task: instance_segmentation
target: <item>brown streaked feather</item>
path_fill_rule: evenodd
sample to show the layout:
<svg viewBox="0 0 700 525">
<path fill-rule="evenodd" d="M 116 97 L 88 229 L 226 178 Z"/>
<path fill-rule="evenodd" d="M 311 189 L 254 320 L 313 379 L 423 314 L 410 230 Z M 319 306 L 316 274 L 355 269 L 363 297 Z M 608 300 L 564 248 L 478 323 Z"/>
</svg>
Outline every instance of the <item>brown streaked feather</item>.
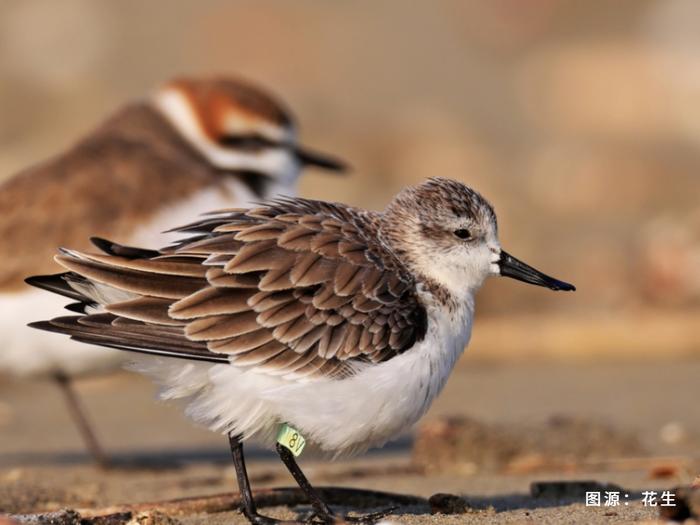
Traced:
<svg viewBox="0 0 700 525">
<path fill-rule="evenodd" d="M 253 350 L 243 353 L 239 353 L 231 355 L 231 362 L 238 366 L 251 366 L 258 365 L 266 361 L 287 350 L 287 347 L 282 343 L 273 340 L 260 346 Z"/>
<path fill-rule="evenodd" d="M 346 262 L 343 262 L 337 266 L 334 281 L 334 291 L 336 295 L 347 296 L 356 293 L 361 288 L 362 282 L 366 277 L 366 272 L 371 271 L 370 269 Z"/>
<path fill-rule="evenodd" d="M 273 223 L 264 223 L 248 227 L 234 235 L 235 239 L 239 241 L 250 242 L 266 240 L 276 240 L 280 234 L 285 228 L 285 224 Z"/>
<path fill-rule="evenodd" d="M 185 252 L 189 254 L 218 254 L 235 255 L 242 246 L 242 242 L 236 240 L 234 234 L 220 235 L 211 237 L 209 236 L 183 245 L 178 247 L 178 251 Z"/>
<path fill-rule="evenodd" d="M 275 327 L 273 333 L 274 337 L 278 340 L 285 343 L 292 343 L 315 329 L 317 325 L 313 324 L 306 316 L 299 316 L 297 318 Z M 297 351 L 299 351 L 298 347 L 295 345 L 290 345 Z"/>
<path fill-rule="evenodd" d="M 339 247 L 340 236 L 339 234 L 327 232 L 316 234 L 311 241 L 311 249 L 315 252 L 327 258 L 336 259 L 340 258 Z"/>
<path fill-rule="evenodd" d="M 265 327 L 271 327 L 273 328 L 294 320 L 303 315 L 306 308 L 304 304 L 298 301 L 294 301 L 276 306 L 259 314 L 257 318 L 258 324 Z"/>
<path fill-rule="evenodd" d="M 234 211 L 228 216 L 209 217 L 187 226 L 187 231 L 208 232 L 205 237 L 180 244 L 176 251 L 163 251 L 161 255 L 136 262 L 113 256 L 93 257 L 67 251 L 58 259 L 74 273 L 145 297 L 115 305 L 111 315 L 124 315 L 111 322 L 108 341 L 113 342 L 114 333 L 120 329 L 131 346 L 139 335 L 161 347 L 168 341 L 184 340 L 174 346 L 184 349 L 206 345 L 207 351 L 229 357 L 235 366 L 253 367 L 253 371 L 304 380 L 323 377 L 339 379 L 350 376 L 360 363 L 384 361 L 412 347 L 425 334 L 425 310 L 416 297 L 412 278 L 374 238 L 378 221 L 371 213 L 314 201 L 283 199 L 249 212 Z M 156 324 L 168 304 L 167 314 L 175 326 Z"/>
<path fill-rule="evenodd" d="M 249 310 L 247 302 L 256 291 L 248 288 L 241 289 L 229 288 L 216 288 L 209 287 L 200 290 L 172 304 L 168 314 L 175 319 L 194 319 L 211 315 L 232 314 L 244 312 Z"/>
<path fill-rule="evenodd" d="M 208 266 L 219 266 L 226 263 L 230 260 L 230 256 L 227 254 L 213 253 L 204 260 L 202 264 Z"/>
<path fill-rule="evenodd" d="M 282 352 L 265 363 L 263 367 L 258 367 L 257 370 L 262 371 L 268 374 L 277 376 L 289 374 L 294 374 L 297 370 L 301 369 L 317 358 L 315 353 L 309 352 L 305 354 L 292 352 Z"/>
<path fill-rule="evenodd" d="M 196 277 L 205 277 L 207 268 L 202 266 L 200 259 L 192 257 L 186 258 L 181 256 L 177 259 L 170 258 L 166 259 L 148 258 L 150 259 L 135 259 L 109 255 L 105 254 L 81 253 L 85 258 L 89 260 L 113 266 L 118 266 L 124 268 L 159 274 Z"/>
<path fill-rule="evenodd" d="M 271 331 L 267 329 L 260 329 L 239 336 L 227 339 L 209 342 L 209 347 L 211 351 L 229 354 L 235 354 L 255 349 L 275 339 Z"/>
<path fill-rule="evenodd" d="M 377 301 L 363 295 L 355 295 L 352 301 L 353 308 L 359 312 L 364 313 L 368 313 L 378 309 L 381 305 L 381 303 Z"/>
<path fill-rule="evenodd" d="M 256 321 L 257 313 L 250 311 L 240 313 L 224 315 L 211 316 L 197 319 L 189 323 L 186 328 L 185 333 L 190 339 L 197 341 L 206 341 L 230 338 L 248 333 L 257 330 L 259 326 Z"/>
<path fill-rule="evenodd" d="M 336 313 L 330 313 L 325 323 L 331 326 L 336 326 L 346 321 L 344 317 Z"/>
<path fill-rule="evenodd" d="M 296 287 L 305 287 L 326 282 L 332 277 L 335 271 L 335 267 L 332 261 L 312 252 L 308 252 L 298 257 L 290 273 L 290 279 Z"/>
<path fill-rule="evenodd" d="M 362 329 L 359 325 L 348 324 L 346 336 L 341 347 L 337 353 L 340 359 L 347 359 L 359 354 L 354 353 L 358 350 L 360 338 L 362 333 Z"/>
<path fill-rule="evenodd" d="M 112 266 L 81 258 L 69 257 L 65 255 L 57 255 L 54 259 L 66 268 L 92 280 L 134 293 L 173 299 L 179 299 L 197 291 L 207 283 L 202 279 L 186 276 L 170 280 L 169 275 L 145 272 Z"/>
<path fill-rule="evenodd" d="M 362 292 L 365 296 L 372 297 L 374 296 L 374 289 L 378 286 L 381 281 L 382 277 L 382 273 L 376 269 L 372 269 L 370 272 L 366 273 L 362 282 Z"/>
<path fill-rule="evenodd" d="M 277 242 L 279 246 L 288 250 L 299 251 L 308 251 L 310 248 L 311 241 L 317 232 L 304 226 L 296 225 L 286 230 L 278 237 Z"/>
<path fill-rule="evenodd" d="M 190 351 L 206 351 L 206 345 L 188 340 L 171 333 L 163 332 L 158 327 L 142 325 L 141 329 L 133 326 L 114 325 L 110 318 L 101 314 L 91 316 L 71 317 L 63 317 L 50 320 L 55 327 L 65 327 L 72 328 L 83 333 L 98 334 L 111 339 L 120 340 L 127 344 L 145 346 L 151 343 L 161 348 L 169 346 L 174 350 L 179 349 Z"/>
<path fill-rule="evenodd" d="M 289 252 L 279 248 L 274 240 L 267 240 L 244 244 L 237 254 L 225 264 L 224 271 L 238 274 L 256 271 L 265 271 L 274 269 L 289 268 L 293 263 L 295 259 L 289 257 Z"/>
<path fill-rule="evenodd" d="M 104 306 L 107 311 L 115 315 L 150 323 L 166 325 L 183 325 L 182 322 L 174 319 L 168 315 L 168 309 L 171 303 L 171 300 L 160 298 L 144 296 L 134 299 Z"/>
<path fill-rule="evenodd" d="M 231 274 L 224 272 L 220 267 L 207 268 L 206 278 L 210 285 L 217 287 L 242 288 L 253 288 L 257 289 L 262 275 L 265 275 L 261 272 L 253 272 L 245 274 Z"/>
<path fill-rule="evenodd" d="M 319 342 L 318 351 L 319 356 L 329 359 L 336 356 L 337 353 L 343 344 L 347 329 L 347 324 L 331 327 L 327 327 Z"/>
<path fill-rule="evenodd" d="M 293 288 L 293 284 L 290 277 L 291 268 L 282 268 L 268 271 L 259 281 L 258 288 L 263 291 L 274 291 L 285 290 Z"/>
<path fill-rule="evenodd" d="M 300 325 L 300 329 L 298 333 L 290 334 L 298 336 L 288 341 L 289 346 L 297 353 L 305 353 L 315 345 L 322 336 L 325 329 L 325 325 L 318 325 L 306 318 L 300 318 L 292 325 L 288 327 L 284 327 L 284 333 L 280 335 L 280 340 L 287 341 L 287 336 L 299 321 Z M 274 329 L 278 331 L 281 327 Z"/>
<path fill-rule="evenodd" d="M 312 299 L 312 304 L 319 309 L 337 309 L 349 303 L 352 299 L 351 297 L 337 294 L 334 289 L 330 284 L 327 284 L 315 294 Z"/>
<path fill-rule="evenodd" d="M 290 290 L 286 290 L 282 291 L 277 291 L 273 292 L 263 291 L 254 294 L 248 301 L 248 305 L 255 311 L 259 313 L 277 306 L 285 304 L 295 300 L 294 293 Z"/>
</svg>

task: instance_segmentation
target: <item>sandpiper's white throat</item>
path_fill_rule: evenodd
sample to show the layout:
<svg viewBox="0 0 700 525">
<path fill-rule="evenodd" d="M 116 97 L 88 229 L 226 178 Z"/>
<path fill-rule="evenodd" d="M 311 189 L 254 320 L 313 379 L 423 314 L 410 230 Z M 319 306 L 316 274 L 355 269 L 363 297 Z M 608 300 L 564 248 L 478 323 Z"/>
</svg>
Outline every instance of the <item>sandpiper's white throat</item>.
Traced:
<svg viewBox="0 0 700 525">
<path fill-rule="evenodd" d="M 470 337 L 476 292 L 489 275 L 503 275 L 556 290 L 574 290 L 573 286 L 547 276 L 505 253 L 498 242 L 496 216 L 489 202 L 460 182 L 437 178 L 400 192 L 383 212 L 366 211 L 339 204 L 292 198 L 278 199 L 255 209 L 218 212 L 177 230 L 190 236 L 162 251 L 123 252 L 111 244 L 99 255 L 64 249 L 55 259 L 69 271 L 57 279 L 34 278 L 30 283 L 77 299 L 88 314 L 62 317 L 34 324 L 38 328 L 68 334 L 79 341 L 143 353 L 137 367 L 162 383 L 164 398 L 185 398 L 189 417 L 229 435 L 242 491 L 250 496 L 240 442 L 253 436 L 273 445 L 275 432 L 283 422 L 296 428 L 317 448 L 334 455 L 360 451 L 381 444 L 417 422 L 437 396 Z M 311 488 L 286 448 L 278 445 L 279 454 L 308 494 L 318 516 L 329 521 L 334 516 Z M 264 522 L 249 497 L 244 510 L 253 522 Z"/>
<path fill-rule="evenodd" d="M 69 376 L 117 368 L 124 359 L 123 354 L 47 337 L 43 333 L 27 330 L 25 324 L 40 315 L 49 315 L 62 304 L 26 286 L 22 280 L 29 275 L 59 271 L 51 257 L 59 245 L 88 250 L 90 236 L 106 237 L 121 243 L 159 247 L 175 237 L 162 235 L 162 231 L 211 209 L 248 205 L 254 201 L 296 193 L 296 182 L 302 167 L 312 164 L 335 171 L 342 169 L 342 163 L 299 146 L 294 119 L 284 105 L 261 89 L 240 80 L 222 78 L 180 79 L 164 85 L 150 100 L 128 104 L 68 151 L 15 175 L 0 185 L 0 300 L 0 333 L 3 343 L 0 349 L 0 370 L 23 376 L 54 375 L 67 390 Z"/>
</svg>

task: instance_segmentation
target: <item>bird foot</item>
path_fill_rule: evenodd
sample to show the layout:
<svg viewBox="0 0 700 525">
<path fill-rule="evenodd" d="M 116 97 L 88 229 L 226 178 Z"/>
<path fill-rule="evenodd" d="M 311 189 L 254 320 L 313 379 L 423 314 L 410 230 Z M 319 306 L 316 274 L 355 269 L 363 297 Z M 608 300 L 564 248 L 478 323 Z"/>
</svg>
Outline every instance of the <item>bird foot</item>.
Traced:
<svg viewBox="0 0 700 525">
<path fill-rule="evenodd" d="M 300 522 L 284 520 L 282 520 L 270 517 L 255 513 L 256 514 L 250 514 L 244 513 L 249 522 L 253 525 L 302 525 Z"/>
</svg>

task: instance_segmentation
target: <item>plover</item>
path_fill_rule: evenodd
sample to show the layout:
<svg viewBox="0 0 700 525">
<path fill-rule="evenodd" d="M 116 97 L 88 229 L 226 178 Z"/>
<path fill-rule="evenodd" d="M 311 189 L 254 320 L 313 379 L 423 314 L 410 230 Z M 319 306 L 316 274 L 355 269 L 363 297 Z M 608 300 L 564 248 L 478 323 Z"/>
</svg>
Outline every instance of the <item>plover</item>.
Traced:
<svg viewBox="0 0 700 525">
<path fill-rule="evenodd" d="M 426 411 L 440 391 L 471 336 L 475 294 L 488 276 L 502 275 L 555 290 L 575 290 L 574 286 L 541 273 L 500 249 L 495 211 L 480 194 L 459 182 L 438 177 L 400 192 L 382 212 L 362 210 L 341 204 L 295 198 L 281 198 L 252 209 L 224 210 L 176 230 L 186 237 L 164 250 L 121 253 L 117 247 L 99 255 L 64 249 L 55 258 L 67 270 L 60 285 L 52 281 L 45 287 L 79 301 L 86 314 L 33 323 L 36 328 L 67 334 L 78 341 L 142 353 L 136 367 L 163 385 L 162 397 L 185 399 L 190 418 L 228 435 L 246 517 L 255 524 L 273 521 L 257 513 L 246 473 L 242 442 L 252 437 L 275 446 L 281 458 L 308 497 L 318 519 L 328 523 L 337 518 L 316 493 L 296 463 L 294 455 L 305 442 L 333 456 L 355 453 L 380 445 L 413 425 Z M 379 515 L 360 518 L 371 521 Z"/>
<path fill-rule="evenodd" d="M 51 375 L 61 385 L 88 447 L 99 462 L 105 460 L 70 387 L 70 377 L 111 368 L 122 360 L 122 354 L 46 338 L 44 334 L 26 330 L 25 324 L 40 315 L 49 315 L 59 304 L 23 283 L 25 276 L 59 270 L 50 257 L 58 246 L 69 245 L 87 249 L 90 235 L 108 237 L 117 241 L 157 247 L 170 241 L 160 232 L 195 215 L 218 207 L 243 206 L 260 199 L 295 194 L 297 177 L 304 166 L 315 166 L 336 171 L 344 169 L 341 162 L 298 145 L 295 120 L 282 103 L 255 86 L 240 80 L 220 78 L 203 79 L 179 78 L 166 84 L 147 100 L 127 105 L 68 151 L 48 161 L 25 170 L 0 185 L 0 252 L 7 255 L 0 259 L 0 332 L 3 342 L 0 352 L 0 370 L 24 376 Z"/>
</svg>

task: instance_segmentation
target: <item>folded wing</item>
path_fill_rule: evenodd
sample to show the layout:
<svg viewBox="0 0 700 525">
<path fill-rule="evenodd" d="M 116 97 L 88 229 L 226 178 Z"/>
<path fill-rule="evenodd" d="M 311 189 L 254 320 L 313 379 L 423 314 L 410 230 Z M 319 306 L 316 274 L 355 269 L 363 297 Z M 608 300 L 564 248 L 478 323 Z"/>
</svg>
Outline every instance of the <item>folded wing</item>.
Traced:
<svg viewBox="0 0 700 525">
<path fill-rule="evenodd" d="M 283 199 L 253 210 L 230 210 L 210 215 L 197 222 L 176 230 L 190 235 L 180 243 L 157 252 L 126 249 L 100 239 L 97 244 L 105 252 L 97 255 L 63 250 L 55 259 L 70 271 L 62 277 L 90 303 L 100 303 L 101 313 L 54 319 L 37 327 L 67 333 L 82 341 L 139 351 L 221 362 L 291 379 L 342 378 L 353 374 L 362 364 L 386 361 L 408 349 L 425 335 L 425 312 L 416 295 L 414 281 L 378 237 L 379 215 L 333 204 L 301 199 Z M 55 275 L 47 289 L 58 291 Z M 41 287 L 40 277 L 30 283 Z"/>
</svg>

